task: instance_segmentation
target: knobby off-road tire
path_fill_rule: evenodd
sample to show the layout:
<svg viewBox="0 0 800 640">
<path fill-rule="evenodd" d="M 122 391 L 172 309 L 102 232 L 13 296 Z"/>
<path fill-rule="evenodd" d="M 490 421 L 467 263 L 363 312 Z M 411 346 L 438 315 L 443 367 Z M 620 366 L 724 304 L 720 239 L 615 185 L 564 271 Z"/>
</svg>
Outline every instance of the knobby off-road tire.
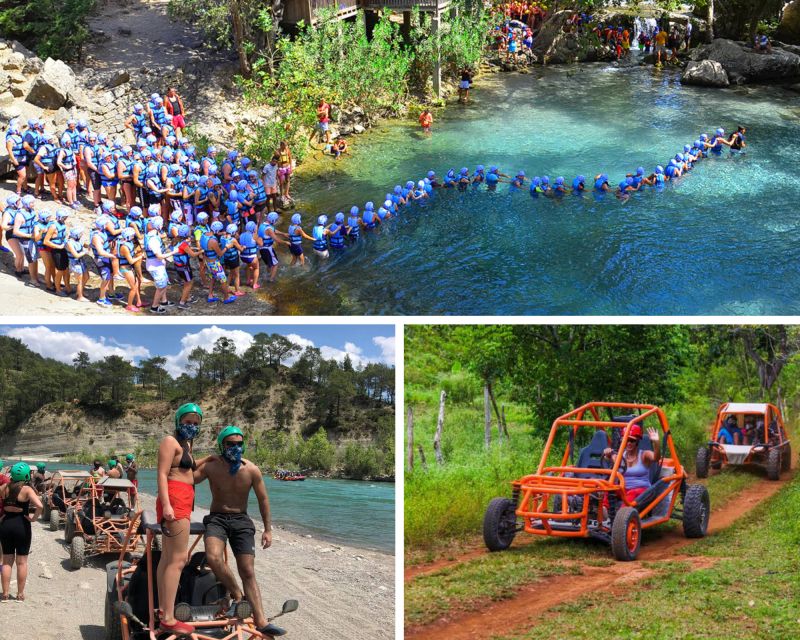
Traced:
<svg viewBox="0 0 800 640">
<path fill-rule="evenodd" d="M 684 535 L 688 538 L 697 538 L 704 537 L 707 531 L 710 513 L 710 501 L 708 491 L 704 485 L 696 484 L 688 486 L 683 502 L 683 527 Z"/>
<path fill-rule="evenodd" d="M 791 448 L 790 444 L 786 444 L 783 448 L 782 457 L 782 463 L 781 468 L 783 472 L 790 471 L 791 467 Z"/>
<path fill-rule="evenodd" d="M 483 532 L 485 544 L 490 551 L 501 551 L 507 549 L 511 544 L 516 534 L 516 505 L 509 498 L 493 498 L 489 504 L 485 513 L 483 525 Z"/>
<path fill-rule="evenodd" d="M 49 518 L 49 527 L 50 531 L 58 531 L 60 524 L 60 512 L 57 508 L 51 510 Z"/>
<path fill-rule="evenodd" d="M 50 517 L 51 510 L 49 502 L 46 498 L 42 498 L 42 503 L 43 507 L 41 517 L 43 521 L 49 521 Z"/>
<path fill-rule="evenodd" d="M 707 478 L 709 473 L 709 467 L 711 454 L 710 449 L 706 446 L 698 449 L 696 457 L 696 474 L 697 478 Z"/>
<path fill-rule="evenodd" d="M 622 561 L 632 561 L 636 559 L 640 550 L 642 530 L 638 511 L 632 507 L 625 506 L 618 510 L 612 523 L 611 546 L 615 559 Z"/>
<path fill-rule="evenodd" d="M 85 541 L 83 537 L 79 536 L 74 536 L 71 542 L 70 553 L 70 564 L 71 568 L 76 570 L 82 568 L 85 560 Z"/>
<path fill-rule="evenodd" d="M 768 450 L 766 468 L 768 480 L 776 481 L 779 480 L 782 467 L 781 455 L 781 451 L 779 447 L 774 447 Z"/>
<path fill-rule="evenodd" d="M 65 541 L 70 544 L 76 533 L 75 518 L 75 513 L 74 508 L 70 507 L 67 510 L 65 517 L 64 534 Z"/>
<path fill-rule="evenodd" d="M 111 593 L 107 593 L 105 600 L 105 640 L 122 640 L 122 632 L 120 615 L 115 610 L 114 603 Z"/>
</svg>

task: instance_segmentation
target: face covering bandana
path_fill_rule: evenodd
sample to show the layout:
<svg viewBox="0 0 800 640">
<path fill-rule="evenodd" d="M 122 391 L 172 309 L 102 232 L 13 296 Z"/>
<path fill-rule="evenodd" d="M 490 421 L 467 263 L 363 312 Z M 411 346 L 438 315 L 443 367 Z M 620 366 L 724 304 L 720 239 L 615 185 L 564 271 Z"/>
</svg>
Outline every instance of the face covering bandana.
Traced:
<svg viewBox="0 0 800 640">
<path fill-rule="evenodd" d="M 226 447 L 222 456 L 229 464 L 229 470 L 231 475 L 235 475 L 240 468 L 243 451 L 243 447 L 239 445 Z"/>
<path fill-rule="evenodd" d="M 176 430 L 177 435 L 179 440 L 193 440 L 197 434 L 199 430 L 199 426 L 195 425 L 185 424 L 180 424 Z"/>
</svg>

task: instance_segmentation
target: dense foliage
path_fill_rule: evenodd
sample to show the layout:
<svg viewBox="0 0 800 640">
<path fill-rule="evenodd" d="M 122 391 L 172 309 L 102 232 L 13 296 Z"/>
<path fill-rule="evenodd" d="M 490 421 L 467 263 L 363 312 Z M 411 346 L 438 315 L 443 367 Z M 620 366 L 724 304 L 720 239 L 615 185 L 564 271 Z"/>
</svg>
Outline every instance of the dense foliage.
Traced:
<svg viewBox="0 0 800 640">
<path fill-rule="evenodd" d="M 0 5 L 0 36 L 19 41 L 43 59 L 50 57 L 71 61 L 80 57 L 82 47 L 89 35 L 87 17 L 94 8 L 97 0 L 43 0 L 36 2 L 25 0 L 10 0 Z"/>
<path fill-rule="evenodd" d="M 726 401 L 774 401 L 783 407 L 786 420 L 793 420 L 800 386 L 800 332 L 793 326 L 696 327 L 662 325 L 460 326 L 407 326 L 405 333 L 405 398 L 414 415 L 414 465 L 405 478 L 406 543 L 427 546 L 441 539 L 478 532 L 484 508 L 492 496 L 508 494 L 509 481 L 535 469 L 553 418 L 592 399 L 649 403 L 665 407 L 682 464 L 693 469 L 695 449 L 704 441 L 718 405 Z M 509 436 L 500 428 L 494 407 L 489 408 L 492 419 L 491 445 L 485 447 L 483 386 L 491 384 Z M 433 463 L 433 441 L 441 389 L 447 393 L 442 444 L 444 465 Z M 421 447 L 427 461 L 424 467 L 417 447 Z"/>
<path fill-rule="evenodd" d="M 271 391 L 277 402 L 268 420 L 272 428 L 263 432 L 248 455 L 269 468 L 285 467 L 355 477 L 394 475 L 394 368 L 377 362 L 355 368 L 348 356 L 341 362 L 323 358 L 318 347 L 301 348 L 280 334 L 257 333 L 251 346 L 239 356 L 231 339 L 222 336 L 208 350 L 198 346 L 189 354 L 187 371 L 175 379 L 167 373 L 165 357 L 155 356 L 133 364 L 115 355 L 93 362 L 87 353 L 81 351 L 70 366 L 35 354 L 18 340 L 0 335 L 0 432 L 13 433 L 33 412 L 51 403 L 55 412 L 76 405 L 98 420 L 108 421 L 157 401 L 163 401 L 160 406 L 173 408 L 186 401 L 231 403 L 250 422 L 262 418 L 265 399 Z M 303 393 L 305 417 L 300 434 L 290 433 L 289 428 L 299 396 Z M 142 442 L 137 451 L 145 465 L 155 461 L 157 441 Z M 87 443 L 72 457 L 83 462 L 104 454 Z M 329 438 L 351 442 L 338 451 Z M 282 363 L 292 358 L 291 367 Z M 361 444 L 351 444 L 355 437 Z"/>
</svg>

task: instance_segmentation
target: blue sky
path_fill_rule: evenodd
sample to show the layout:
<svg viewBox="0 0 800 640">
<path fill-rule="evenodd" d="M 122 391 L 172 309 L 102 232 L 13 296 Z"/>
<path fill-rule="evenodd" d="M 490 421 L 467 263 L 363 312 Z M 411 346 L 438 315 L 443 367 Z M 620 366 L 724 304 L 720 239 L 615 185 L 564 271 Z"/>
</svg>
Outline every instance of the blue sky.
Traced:
<svg viewBox="0 0 800 640">
<path fill-rule="evenodd" d="M 240 354 L 252 343 L 252 336 L 259 332 L 283 334 L 300 346 L 320 347 L 323 357 L 340 361 L 348 354 L 355 365 L 379 362 L 394 365 L 395 346 L 393 325 L 234 325 L 223 324 L 201 325 L 135 325 L 25 325 L 0 327 L 0 334 L 18 338 L 33 351 L 41 355 L 69 363 L 79 351 L 86 351 L 92 360 L 100 360 L 109 355 L 119 355 L 134 362 L 158 355 L 166 357 L 168 371 L 176 377 L 185 370 L 187 355 L 197 346 L 210 349 L 219 337 L 226 336 L 233 340 Z"/>
</svg>

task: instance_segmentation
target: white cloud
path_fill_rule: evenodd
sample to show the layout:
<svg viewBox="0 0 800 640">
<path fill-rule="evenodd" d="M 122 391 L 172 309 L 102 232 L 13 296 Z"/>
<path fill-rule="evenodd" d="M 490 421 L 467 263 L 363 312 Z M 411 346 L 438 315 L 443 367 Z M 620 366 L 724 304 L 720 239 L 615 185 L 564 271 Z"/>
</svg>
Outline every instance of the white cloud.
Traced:
<svg viewBox="0 0 800 640">
<path fill-rule="evenodd" d="M 384 363 L 393 366 L 395 363 L 395 350 L 396 344 L 395 337 L 391 336 L 389 337 L 377 336 L 373 338 L 373 343 L 381 349 L 382 359 Z"/>
<path fill-rule="evenodd" d="M 46 326 L 14 327 L 5 330 L 5 335 L 21 340 L 29 349 L 45 357 L 52 358 L 61 362 L 71 364 L 74 357 L 81 351 L 88 353 L 91 361 L 98 361 L 112 355 L 117 355 L 131 362 L 136 358 L 146 358 L 150 356 L 149 350 L 143 346 L 117 343 L 113 338 L 100 337 L 96 339 L 78 331 L 55 331 Z"/>
<path fill-rule="evenodd" d="M 287 334 L 285 337 L 291 342 L 303 348 L 310 347 L 315 347 L 314 342 L 301 336 L 297 334 Z"/>
<path fill-rule="evenodd" d="M 253 342 L 253 336 L 245 331 L 221 328 L 216 326 L 211 326 L 194 333 L 188 333 L 181 338 L 181 350 L 176 354 L 163 356 L 167 359 L 165 367 L 169 374 L 175 378 L 187 372 L 188 356 L 198 346 L 210 352 L 213 348 L 215 342 L 221 337 L 227 337 L 234 342 L 237 354 L 241 355 Z"/>
</svg>

